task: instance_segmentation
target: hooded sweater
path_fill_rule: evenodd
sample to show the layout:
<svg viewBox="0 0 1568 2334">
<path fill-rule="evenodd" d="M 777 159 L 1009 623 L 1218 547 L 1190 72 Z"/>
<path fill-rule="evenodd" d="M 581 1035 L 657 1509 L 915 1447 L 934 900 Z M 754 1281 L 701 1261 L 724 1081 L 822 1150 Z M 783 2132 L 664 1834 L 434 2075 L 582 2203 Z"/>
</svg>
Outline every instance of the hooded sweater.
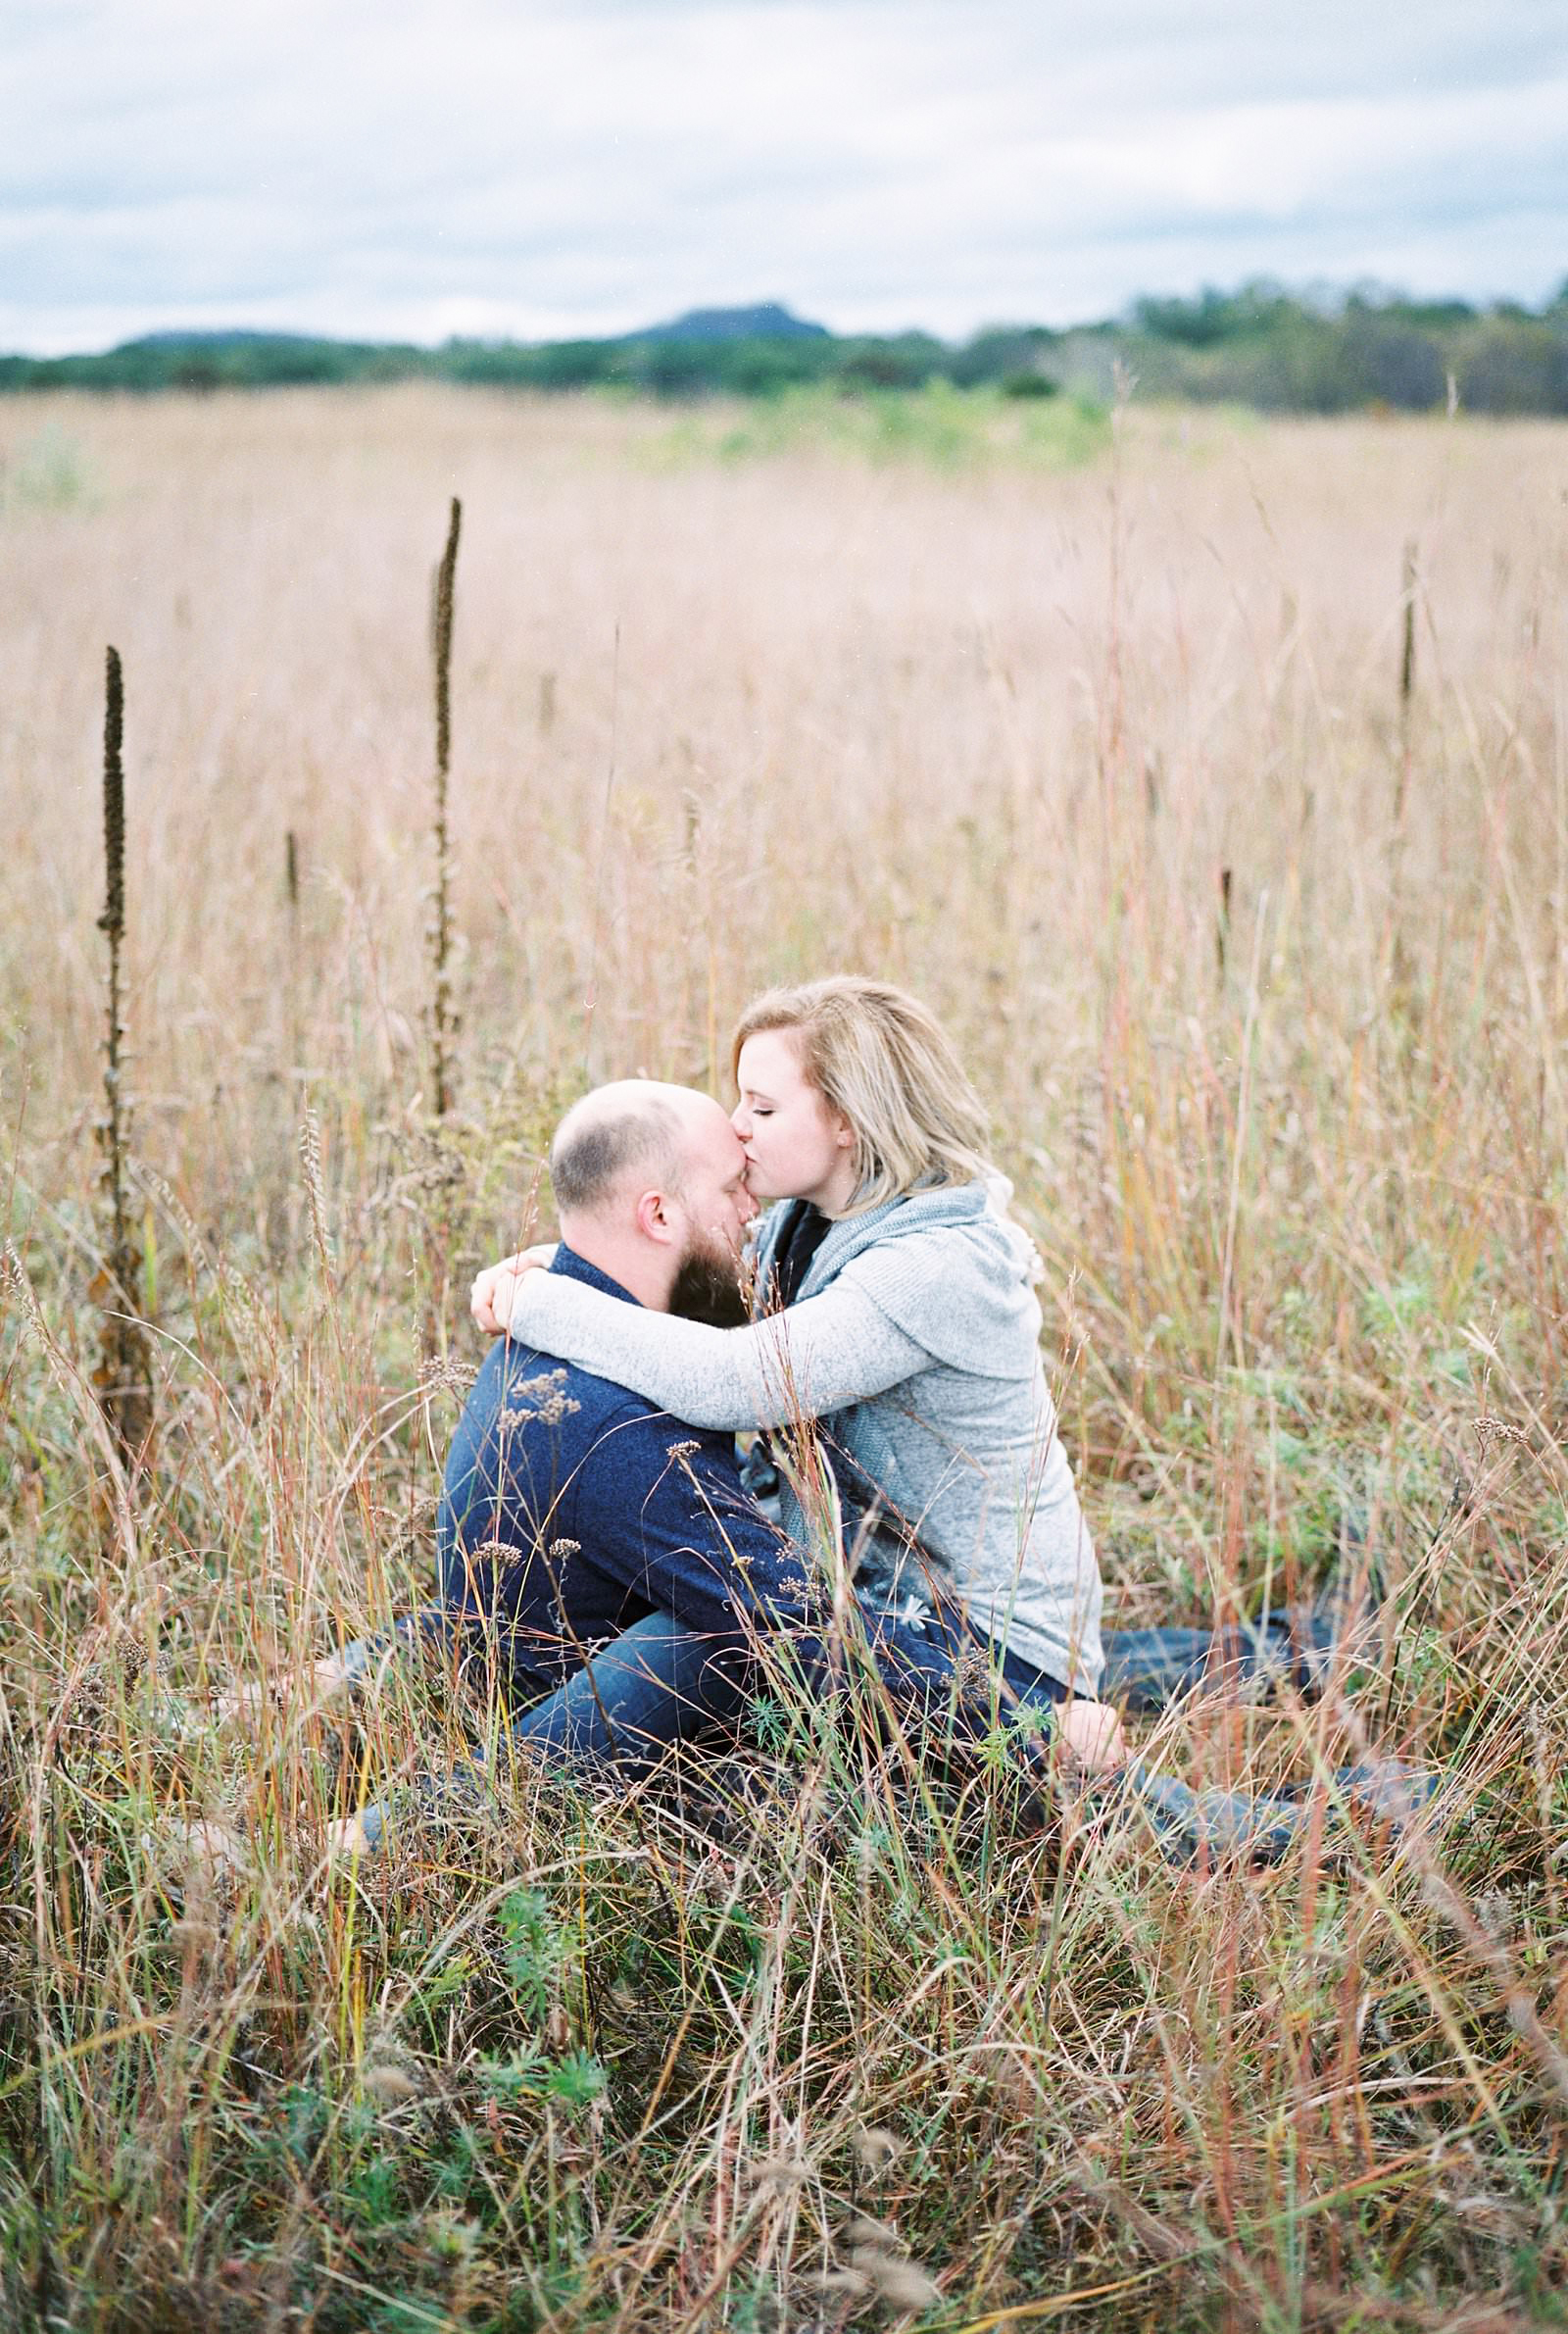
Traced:
<svg viewBox="0 0 1568 2334">
<path fill-rule="evenodd" d="M 771 1430 L 814 1418 L 840 1479 L 879 1524 L 869 1554 L 874 1589 L 894 1601 L 929 1588 L 960 1600 L 983 1634 L 1078 1694 L 1095 1696 L 1102 1668 L 1102 1583 L 1042 1366 L 1033 1246 L 978 1180 L 957 1189 L 918 1192 L 835 1221 L 812 1257 L 794 1304 L 746 1327 L 725 1330 L 619 1304 L 579 1282 L 537 1271 L 520 1281 L 510 1323 L 511 1336 L 619 1383 L 699 1427 Z M 758 1285 L 764 1289 L 789 1210 L 775 1206 L 757 1237 Z M 790 1468 L 782 1469 L 781 1520 L 796 1539 L 808 1537 Z"/>
</svg>

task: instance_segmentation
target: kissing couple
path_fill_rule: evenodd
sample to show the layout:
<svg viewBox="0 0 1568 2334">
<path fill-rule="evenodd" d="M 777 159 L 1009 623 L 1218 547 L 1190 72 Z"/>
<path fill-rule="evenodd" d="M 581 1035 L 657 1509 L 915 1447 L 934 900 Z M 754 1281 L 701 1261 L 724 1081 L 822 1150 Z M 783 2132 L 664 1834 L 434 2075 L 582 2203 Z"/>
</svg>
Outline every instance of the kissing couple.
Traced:
<svg viewBox="0 0 1568 2334">
<path fill-rule="evenodd" d="M 647 1773 L 674 1744 L 732 1726 L 781 1663 L 811 1696 L 831 1696 L 850 1665 L 870 1666 L 893 1717 L 948 1748 L 1004 1742 L 1026 1772 L 1059 1749 L 1087 1776 L 1109 1774 L 1126 1759 L 1119 1711 L 1102 1696 L 1110 1641 L 1117 1699 L 1149 1707 L 1222 1675 L 1312 1684 L 1333 1642 L 1316 1614 L 1289 1608 L 1245 1631 L 1102 1631 L 1102 1583 L 1042 1366 L 1037 1252 L 1007 1212 L 1010 1188 L 989 1160 L 986 1114 L 942 1026 L 919 1001 L 884 981 L 836 976 L 765 993 L 743 1013 L 733 1037 L 734 1114 L 697 1090 L 636 1078 L 597 1088 L 566 1112 L 549 1152 L 560 1242 L 501 1261 L 474 1281 L 471 1310 L 495 1341 L 468 1396 L 445 1467 L 438 1524 L 438 1600 L 383 1637 L 350 1643 L 317 1668 L 322 1688 L 359 1685 L 421 1638 L 460 1662 L 475 1656 L 505 1690 L 516 1755 L 576 1771 Z M 397 1802 L 381 1798 L 333 1827 L 337 1851 L 379 1849 Z M 484 1760 L 418 1786 L 424 1806 L 488 1792 Z"/>
</svg>

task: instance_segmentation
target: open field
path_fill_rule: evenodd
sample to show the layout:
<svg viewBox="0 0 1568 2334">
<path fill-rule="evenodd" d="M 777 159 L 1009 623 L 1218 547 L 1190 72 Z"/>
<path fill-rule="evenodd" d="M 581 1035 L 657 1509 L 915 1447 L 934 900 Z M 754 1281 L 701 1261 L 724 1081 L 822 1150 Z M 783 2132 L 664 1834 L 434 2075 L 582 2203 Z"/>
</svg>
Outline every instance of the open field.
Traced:
<svg viewBox="0 0 1568 2334">
<path fill-rule="evenodd" d="M 703 2328 L 862 2324 L 1490 2328 L 1562 2320 L 1568 2265 L 1568 429 L 1548 423 L 1270 423 L 1149 413 L 981 422 L 920 401 L 793 435 L 736 416 L 429 391 L 0 404 L 0 1179 L 16 1253 L 0 1292 L 0 1545 L 6 1569 L 0 1824 L 0 2319 L 42 2327 Z M 1390 1584 L 1378 1658 L 1320 1707 L 1206 1708 L 1152 1729 L 1151 1755 L 1203 1782 L 1308 1778 L 1372 1738 L 1451 1777 L 1450 1820 L 1428 1838 L 1312 1837 L 1275 1875 L 1182 1870 L 1064 1792 L 1059 1828 L 1021 1839 L 986 1788 L 956 1812 L 848 1741 L 760 1767 L 762 1810 L 729 1826 L 519 1778 L 507 1828 L 411 1848 L 361 1884 L 321 1869 L 320 1830 L 360 1744 L 309 1718 L 297 1683 L 310 1657 L 427 1591 L 438 1464 L 474 1345 L 465 1304 L 471 1270 L 528 1230 L 550 1123 L 588 1079 L 637 1069 L 723 1087 L 728 1022 L 760 985 L 840 967 L 906 980 L 947 1017 L 991 1105 L 1020 1212 L 1046 1252 L 1054 1385 L 1117 1619 L 1208 1619 L 1311 1586 L 1363 1527 Z M 148 1480 L 119 1497 L 90 1394 L 101 1247 L 103 658 L 124 657 L 131 1140 L 160 1426 Z M 432 1129 L 428 1078 L 432 574 L 454 491 L 465 499 L 453 670 L 457 1114 Z M 370 1723 L 376 1760 L 429 1762 L 462 1721 L 411 1683 Z M 238 1822 L 250 1856 L 216 1886 L 180 1866 L 176 1813 Z M 255 1675 L 278 1689 L 253 1727 L 219 1724 L 212 1698 Z M 1406 544 L 1414 544 L 1413 689 L 1399 697 Z"/>
</svg>

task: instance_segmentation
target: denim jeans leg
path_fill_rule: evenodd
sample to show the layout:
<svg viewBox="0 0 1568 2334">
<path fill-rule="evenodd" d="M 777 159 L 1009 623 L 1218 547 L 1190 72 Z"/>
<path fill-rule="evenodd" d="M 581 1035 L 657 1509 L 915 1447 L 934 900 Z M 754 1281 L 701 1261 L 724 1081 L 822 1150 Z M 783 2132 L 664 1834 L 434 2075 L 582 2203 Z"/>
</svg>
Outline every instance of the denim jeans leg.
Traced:
<svg viewBox="0 0 1568 2334">
<path fill-rule="evenodd" d="M 662 1611 L 651 1614 L 601 1650 L 555 1692 L 522 1713 L 510 1727 L 511 1740 L 526 1754 L 568 1768 L 611 1766 L 631 1777 L 651 1771 L 668 1748 L 738 1716 L 748 1697 L 744 1673 L 732 1651 L 727 1661 L 713 1640 L 691 1630 Z"/>
<path fill-rule="evenodd" d="M 867 1639 L 895 1711 L 927 1733 L 971 1751 L 996 1741 L 999 1726 L 1011 1726 L 1015 1759 L 1023 1771 L 1037 1768 L 1052 1733 L 1049 1713 L 1067 1696 L 1064 1687 L 1009 1651 L 999 1662 L 997 1646 L 976 1631 L 958 1607 L 926 1605 L 915 1622 L 902 1607 L 897 1614 L 866 1610 Z M 1038 1726 L 1016 1723 L 1024 1708 L 1039 1714 Z"/>
<path fill-rule="evenodd" d="M 512 1721 L 499 1755 L 505 1761 L 508 1741 L 526 1759 L 565 1772 L 614 1771 L 631 1780 L 652 1770 L 672 1744 L 698 1735 L 736 1716 L 746 1702 L 746 1683 L 716 1655 L 713 1641 L 684 1627 L 669 1614 L 659 1611 L 623 1633 L 553 1692 L 547 1692 Z M 440 1774 L 425 1775 L 416 1786 L 416 1803 L 429 1814 L 471 1814 L 491 1802 L 494 1767 L 477 1756 Z M 373 1850 L 383 1841 L 391 1803 L 372 1801 L 359 1812 L 364 1839 Z"/>
<path fill-rule="evenodd" d="M 1331 1627 L 1297 1611 L 1272 1610 L 1253 1621 L 1221 1631 L 1171 1627 L 1102 1631 L 1105 1658 L 1100 1697 L 1138 1712 L 1162 1709 L 1196 1691 L 1252 1691 L 1289 1682 L 1299 1691 L 1310 1692 L 1319 1679 L 1334 1647 Z"/>
</svg>

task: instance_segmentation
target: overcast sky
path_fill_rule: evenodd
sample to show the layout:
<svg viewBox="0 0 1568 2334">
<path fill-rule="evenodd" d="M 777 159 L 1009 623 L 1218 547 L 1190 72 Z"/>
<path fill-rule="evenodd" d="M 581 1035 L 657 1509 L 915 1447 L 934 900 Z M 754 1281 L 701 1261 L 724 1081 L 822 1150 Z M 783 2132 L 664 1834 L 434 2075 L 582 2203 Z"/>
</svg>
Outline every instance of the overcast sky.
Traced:
<svg viewBox="0 0 1568 2334">
<path fill-rule="evenodd" d="M 454 332 L 532 337 L 616 332 L 692 307 L 775 298 L 841 329 L 925 326 L 953 335 L 999 319 L 1061 323 L 1114 313 L 1139 291 L 1186 292 L 1257 274 L 1541 300 L 1568 275 L 1568 0 L 0 0 L 0 349 L 91 349 L 153 327 L 245 324 L 432 341 Z"/>
</svg>

